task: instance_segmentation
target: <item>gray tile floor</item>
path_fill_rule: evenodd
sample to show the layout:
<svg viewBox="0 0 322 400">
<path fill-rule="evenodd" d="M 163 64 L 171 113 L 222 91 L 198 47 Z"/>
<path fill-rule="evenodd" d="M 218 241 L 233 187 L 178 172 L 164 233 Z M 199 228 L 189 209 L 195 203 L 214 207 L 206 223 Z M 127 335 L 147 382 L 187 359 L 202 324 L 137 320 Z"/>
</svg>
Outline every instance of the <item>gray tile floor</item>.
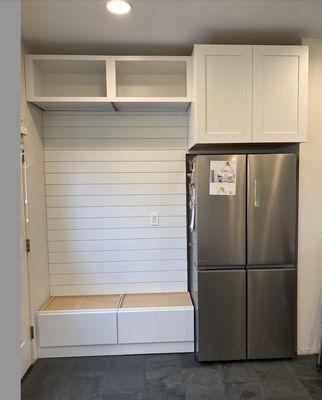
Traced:
<svg viewBox="0 0 322 400">
<path fill-rule="evenodd" d="M 322 400 L 322 372 L 318 373 L 315 369 L 316 356 L 301 357 L 295 360 L 265 361 L 214 363 L 199 364 L 192 354 L 166 354 L 162 355 L 145 355 L 43 359 L 39 359 L 22 384 L 22 400 L 153 400 L 238 400 Z"/>
</svg>

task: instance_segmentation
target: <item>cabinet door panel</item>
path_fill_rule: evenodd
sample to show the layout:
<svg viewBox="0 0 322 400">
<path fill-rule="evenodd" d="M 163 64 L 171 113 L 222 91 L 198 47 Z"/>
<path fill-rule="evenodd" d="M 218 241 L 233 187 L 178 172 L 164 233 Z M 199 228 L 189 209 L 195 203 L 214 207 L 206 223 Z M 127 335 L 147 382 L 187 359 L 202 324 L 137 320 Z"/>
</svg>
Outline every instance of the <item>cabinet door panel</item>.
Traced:
<svg viewBox="0 0 322 400">
<path fill-rule="evenodd" d="M 196 92 L 197 106 L 197 122 L 198 126 L 197 133 L 199 143 L 220 143 L 251 142 L 252 132 L 251 110 L 252 104 L 252 46 L 229 46 L 221 45 L 203 46 L 195 46 L 197 88 Z"/>
<path fill-rule="evenodd" d="M 308 63 L 307 48 L 302 46 L 254 46 L 253 53 L 253 141 L 258 142 L 298 142 L 306 140 L 307 86 Z"/>
<path fill-rule="evenodd" d="M 205 119 L 206 123 L 206 132 L 223 133 L 235 133 L 240 134 L 243 128 L 242 121 L 243 118 L 242 113 L 242 76 L 241 72 L 243 67 L 243 60 L 241 56 L 223 56 L 207 55 L 205 60 L 206 74 L 206 115 Z"/>
</svg>

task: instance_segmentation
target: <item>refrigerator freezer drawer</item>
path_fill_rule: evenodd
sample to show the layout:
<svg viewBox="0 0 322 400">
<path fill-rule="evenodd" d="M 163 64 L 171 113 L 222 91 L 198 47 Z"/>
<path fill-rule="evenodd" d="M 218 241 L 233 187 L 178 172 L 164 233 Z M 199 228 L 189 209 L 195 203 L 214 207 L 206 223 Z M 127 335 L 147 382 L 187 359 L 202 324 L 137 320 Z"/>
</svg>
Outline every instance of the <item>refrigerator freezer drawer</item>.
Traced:
<svg viewBox="0 0 322 400">
<path fill-rule="evenodd" d="M 246 270 L 214 270 L 210 271 L 198 271 L 198 296 L 197 319 L 197 343 L 196 347 L 199 361 L 237 360 L 246 358 Z"/>
<path fill-rule="evenodd" d="M 273 358 L 286 358 L 295 356 L 296 339 L 296 288 L 297 282 L 295 269 L 263 269 L 257 269 L 247 270 L 247 287 L 248 285 L 247 313 L 248 317 L 247 354 L 248 359 Z"/>
</svg>

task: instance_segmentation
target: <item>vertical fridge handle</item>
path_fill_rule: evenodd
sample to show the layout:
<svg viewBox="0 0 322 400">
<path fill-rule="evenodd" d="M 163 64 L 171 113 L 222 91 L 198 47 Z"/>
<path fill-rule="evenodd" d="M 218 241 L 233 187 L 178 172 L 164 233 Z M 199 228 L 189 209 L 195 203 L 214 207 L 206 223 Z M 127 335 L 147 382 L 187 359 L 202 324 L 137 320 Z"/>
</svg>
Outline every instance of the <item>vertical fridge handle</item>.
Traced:
<svg viewBox="0 0 322 400">
<path fill-rule="evenodd" d="M 261 205 L 261 179 L 255 178 L 254 181 L 254 191 L 255 195 L 254 206 L 256 207 L 260 207 Z"/>
</svg>

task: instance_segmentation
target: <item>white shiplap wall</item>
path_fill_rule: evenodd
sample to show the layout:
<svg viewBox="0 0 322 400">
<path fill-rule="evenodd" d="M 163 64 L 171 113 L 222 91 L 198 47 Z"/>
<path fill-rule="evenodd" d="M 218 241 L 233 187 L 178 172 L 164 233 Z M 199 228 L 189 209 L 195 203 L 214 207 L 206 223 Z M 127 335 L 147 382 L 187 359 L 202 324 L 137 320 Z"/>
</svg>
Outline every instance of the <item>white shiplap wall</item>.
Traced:
<svg viewBox="0 0 322 400">
<path fill-rule="evenodd" d="M 182 291 L 187 290 L 185 222 L 185 153 L 187 149 L 187 119 L 185 114 L 139 114 L 80 112 L 44 112 L 44 128 L 48 235 L 51 295 L 63 295 L 166 291 Z M 149 225 L 151 211 L 159 211 L 160 223 L 156 228 Z"/>
</svg>

